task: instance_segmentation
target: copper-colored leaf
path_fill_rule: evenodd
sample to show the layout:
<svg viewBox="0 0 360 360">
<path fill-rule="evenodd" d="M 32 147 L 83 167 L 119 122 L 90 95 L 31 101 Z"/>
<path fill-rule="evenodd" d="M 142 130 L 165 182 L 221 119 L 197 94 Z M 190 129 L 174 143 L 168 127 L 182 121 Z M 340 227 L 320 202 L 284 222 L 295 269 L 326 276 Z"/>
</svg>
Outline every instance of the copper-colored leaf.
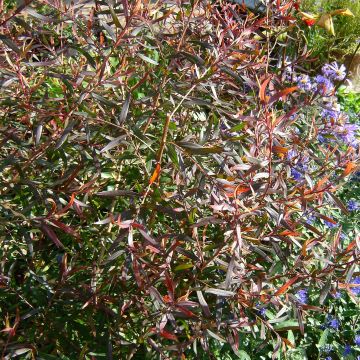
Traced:
<svg viewBox="0 0 360 360">
<path fill-rule="evenodd" d="M 260 87 L 259 93 L 259 97 L 262 102 L 266 102 L 267 99 L 265 93 L 266 95 L 266 89 L 271 79 L 269 76 L 268 78 L 264 80 Z"/>
<path fill-rule="evenodd" d="M 275 296 L 281 295 L 285 293 L 288 289 L 291 286 L 299 279 L 299 275 L 297 275 L 291 279 L 282 286 L 276 291 Z"/>
<path fill-rule="evenodd" d="M 280 146 L 273 146 L 272 149 L 274 153 L 281 154 L 286 154 L 289 150 L 288 148 Z"/>
<path fill-rule="evenodd" d="M 344 177 L 348 175 L 354 171 L 356 169 L 357 165 L 353 162 L 349 162 L 347 163 L 342 175 Z"/>
<path fill-rule="evenodd" d="M 159 176 L 161 169 L 161 167 L 159 163 L 157 163 L 154 171 L 150 179 L 149 183 L 150 185 L 154 183 L 157 179 Z"/>
<path fill-rule="evenodd" d="M 282 90 L 278 92 L 270 98 L 270 103 L 274 102 L 280 98 L 284 98 L 282 99 L 285 100 L 287 95 L 297 90 L 299 88 L 296 86 L 292 87 L 290 87 Z"/>
</svg>

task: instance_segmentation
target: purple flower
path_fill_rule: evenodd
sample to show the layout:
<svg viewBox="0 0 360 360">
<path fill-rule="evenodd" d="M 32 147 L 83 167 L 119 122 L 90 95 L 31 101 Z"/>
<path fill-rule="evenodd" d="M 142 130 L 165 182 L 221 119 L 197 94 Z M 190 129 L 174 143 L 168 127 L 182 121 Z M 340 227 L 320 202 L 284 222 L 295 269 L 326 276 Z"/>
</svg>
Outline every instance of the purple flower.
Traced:
<svg viewBox="0 0 360 360">
<path fill-rule="evenodd" d="M 317 75 L 314 80 L 315 80 L 315 85 L 316 89 L 320 92 L 320 94 L 324 96 L 328 95 L 332 92 L 334 91 L 334 86 L 331 81 L 327 78 L 321 75 Z"/>
<path fill-rule="evenodd" d="M 354 200 L 349 200 L 347 204 L 348 210 L 350 211 L 354 211 L 359 210 L 360 207 L 359 206 L 358 202 Z"/>
<path fill-rule="evenodd" d="M 336 62 L 332 62 L 331 64 L 326 64 L 322 67 L 322 71 L 325 76 L 332 80 L 335 80 L 340 81 L 344 79 L 346 75 L 346 69 L 344 65 L 339 66 Z"/>
<path fill-rule="evenodd" d="M 307 215 L 306 222 L 306 223 L 310 225 L 313 224 L 316 219 L 317 218 L 313 215 L 309 215 L 308 217 Z"/>
<path fill-rule="evenodd" d="M 332 69 L 330 68 L 330 64 L 326 64 L 322 66 L 322 72 L 324 76 L 329 77 L 330 77 L 332 73 Z"/>
<path fill-rule="evenodd" d="M 330 356 L 328 356 L 324 359 L 327 360 L 332 360 L 332 357 Z"/>
<path fill-rule="evenodd" d="M 354 295 L 359 296 L 360 296 L 360 286 L 355 286 L 357 287 L 352 287 L 351 291 Z M 360 277 L 355 277 L 357 278 L 353 278 L 351 284 L 360 285 Z"/>
<path fill-rule="evenodd" d="M 303 304 L 307 304 L 308 300 L 308 291 L 306 289 L 303 289 L 299 290 L 296 294 L 296 295 L 299 301 Z"/>
<path fill-rule="evenodd" d="M 317 138 L 319 139 L 317 140 L 321 143 L 325 143 L 328 142 L 328 138 L 325 137 L 321 134 L 319 134 Z"/>
<path fill-rule="evenodd" d="M 305 91 L 309 91 L 312 89 L 312 85 L 310 79 L 311 78 L 307 75 L 304 75 L 304 74 L 297 77 L 297 86 L 301 89 Z"/>
<path fill-rule="evenodd" d="M 355 335 L 354 341 L 357 346 L 360 346 L 360 334 L 356 334 L 358 335 Z"/>
<path fill-rule="evenodd" d="M 340 292 L 339 291 L 335 292 L 333 295 L 332 293 L 333 298 L 338 299 L 340 299 L 342 296 Z"/>
<path fill-rule="evenodd" d="M 343 127 L 337 126 L 336 129 L 335 129 L 339 138 L 345 143 L 354 147 L 358 146 L 359 142 L 356 136 L 359 129 L 359 125 L 347 123 L 342 126 Z"/>
<path fill-rule="evenodd" d="M 290 160 L 291 160 L 296 157 L 297 157 L 298 154 L 296 150 L 292 149 L 289 151 L 288 151 L 287 155 L 287 159 Z"/>
<path fill-rule="evenodd" d="M 302 174 L 297 170 L 294 168 L 292 168 L 291 171 L 291 176 L 295 179 L 293 180 L 299 181 L 303 178 Z"/>
<path fill-rule="evenodd" d="M 337 330 L 339 328 L 340 324 L 339 320 L 335 318 L 333 318 L 329 321 L 328 325 L 330 325 L 328 326 L 335 330 Z"/>
<path fill-rule="evenodd" d="M 313 210 L 308 210 L 303 213 L 305 214 L 303 214 L 306 219 L 306 223 L 308 224 L 312 224 L 316 219 L 316 216 L 312 215 Z"/>
<path fill-rule="evenodd" d="M 321 113 L 321 116 L 326 119 L 329 120 L 338 120 L 341 114 L 341 112 L 333 108 L 324 108 Z"/>
<path fill-rule="evenodd" d="M 343 355 L 346 356 L 350 355 L 352 351 L 352 347 L 348 344 L 346 344 L 344 348 L 344 350 Z"/>
<path fill-rule="evenodd" d="M 265 316 L 266 312 L 266 308 L 264 306 L 262 309 L 261 307 L 258 311 L 261 316 Z"/>
</svg>

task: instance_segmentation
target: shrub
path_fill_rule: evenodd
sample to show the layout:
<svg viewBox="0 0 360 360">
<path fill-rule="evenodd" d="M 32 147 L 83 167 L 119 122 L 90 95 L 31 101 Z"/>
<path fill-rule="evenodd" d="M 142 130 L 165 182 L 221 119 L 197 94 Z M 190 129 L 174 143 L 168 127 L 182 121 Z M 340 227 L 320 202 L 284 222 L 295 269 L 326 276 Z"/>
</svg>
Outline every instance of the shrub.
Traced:
<svg viewBox="0 0 360 360">
<path fill-rule="evenodd" d="M 356 130 L 337 106 L 335 88 L 344 77 L 328 68 L 311 78 L 301 70 L 308 58 L 302 48 L 289 60 L 286 50 L 294 48 L 292 34 L 297 34 L 292 1 L 276 1 L 263 15 L 250 13 L 245 7 L 218 2 L 216 6 L 204 1 L 183 2 L 181 8 L 168 1 L 99 3 L 95 8 L 58 1 L 37 1 L 19 11 L 3 14 L 2 93 L 1 214 L 1 315 L 4 320 L 2 334 L 3 356 L 34 356 L 45 359 L 102 358 L 207 358 L 211 356 L 249 358 L 280 357 L 301 342 L 308 326 L 312 327 L 331 297 L 342 288 L 354 308 L 358 298 L 349 284 L 358 274 L 359 241 L 351 234 L 342 240 L 338 221 L 339 211 L 349 212 L 335 192 L 356 171 L 358 150 Z M 296 351 L 313 353 L 315 344 Z"/>
</svg>

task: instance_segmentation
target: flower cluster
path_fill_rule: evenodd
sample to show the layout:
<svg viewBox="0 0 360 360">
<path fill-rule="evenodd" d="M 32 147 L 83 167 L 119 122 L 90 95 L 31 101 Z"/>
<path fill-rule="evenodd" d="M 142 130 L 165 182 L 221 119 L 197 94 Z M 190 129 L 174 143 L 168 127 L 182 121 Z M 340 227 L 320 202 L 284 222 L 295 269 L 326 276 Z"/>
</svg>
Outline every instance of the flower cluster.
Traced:
<svg viewBox="0 0 360 360">
<path fill-rule="evenodd" d="M 322 73 L 328 78 L 332 80 L 339 81 L 341 81 L 345 79 L 346 75 L 346 69 L 344 65 L 339 66 L 336 62 L 333 62 L 329 64 L 325 64 L 322 68 Z"/>
<path fill-rule="evenodd" d="M 346 73 L 346 69 L 344 65 L 339 66 L 335 61 L 330 64 L 325 64 L 322 69 L 322 75 L 319 74 L 312 79 L 306 74 L 302 74 L 294 78 L 297 83 L 298 88 L 306 92 L 312 91 L 319 94 L 323 96 L 329 96 L 335 91 L 335 87 L 332 81 L 340 81 L 345 79 Z M 285 72 L 291 72 L 291 69 L 288 65 L 285 69 Z"/>
<path fill-rule="evenodd" d="M 296 295 L 297 297 L 300 302 L 300 303 L 305 304 L 307 304 L 308 300 L 308 291 L 306 289 L 302 289 L 300 290 L 296 293 Z"/>
<path fill-rule="evenodd" d="M 341 81 L 345 79 L 346 73 L 346 69 L 344 65 L 338 65 L 335 61 L 329 64 L 325 64 L 322 68 L 322 73 L 312 78 L 305 74 L 295 75 L 295 78 L 292 71 L 292 79 L 295 79 L 297 85 L 300 90 L 311 95 L 321 95 L 318 104 L 321 108 L 320 116 L 326 122 L 318 135 L 319 142 L 327 143 L 336 140 L 343 144 L 357 148 L 359 143 L 356 135 L 359 130 L 359 126 L 355 124 L 349 123 L 349 119 L 347 115 L 341 111 L 340 106 L 336 101 L 334 81 Z M 292 177 L 296 180 L 302 179 L 302 169 L 292 169 Z M 287 66 L 284 71 L 291 71 Z"/>
<path fill-rule="evenodd" d="M 359 210 L 360 207 L 358 202 L 354 200 L 353 201 L 352 199 L 348 201 L 347 206 L 349 211 L 354 211 Z"/>
<path fill-rule="evenodd" d="M 287 159 L 292 163 L 291 174 L 292 178 L 297 181 L 300 181 L 304 179 L 304 174 L 308 169 L 307 163 L 309 159 L 305 157 L 301 158 L 299 157 L 297 152 L 295 151 L 297 150 L 290 150 L 287 155 Z"/>
</svg>

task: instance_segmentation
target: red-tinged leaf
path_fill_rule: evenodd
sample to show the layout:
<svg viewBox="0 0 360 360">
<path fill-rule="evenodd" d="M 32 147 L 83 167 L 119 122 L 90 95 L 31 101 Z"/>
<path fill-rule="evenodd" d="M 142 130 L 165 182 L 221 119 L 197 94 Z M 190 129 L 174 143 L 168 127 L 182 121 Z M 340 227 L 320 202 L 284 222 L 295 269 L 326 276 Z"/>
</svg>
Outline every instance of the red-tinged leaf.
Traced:
<svg viewBox="0 0 360 360">
<path fill-rule="evenodd" d="M 344 177 L 348 175 L 353 172 L 354 172 L 354 171 L 357 167 L 357 165 L 353 162 L 348 162 L 343 172 L 342 176 Z"/>
<path fill-rule="evenodd" d="M 48 221 L 50 222 L 62 230 L 66 233 L 78 239 L 80 238 L 80 236 L 77 231 L 67 225 L 66 225 L 59 221 L 55 219 L 52 219 Z"/>
<path fill-rule="evenodd" d="M 177 336 L 167 331 L 163 330 L 160 332 L 160 336 L 165 338 L 169 340 L 171 340 L 178 341 L 178 340 Z"/>
<path fill-rule="evenodd" d="M 331 218 L 328 217 L 324 215 L 319 213 L 318 216 L 319 217 L 326 221 L 327 221 L 333 224 L 337 224 L 337 222 Z"/>
<path fill-rule="evenodd" d="M 57 215 L 65 214 L 68 210 L 73 204 L 75 199 L 75 194 L 74 192 L 71 196 L 69 203 L 62 209 L 58 212 L 57 211 Z"/>
<path fill-rule="evenodd" d="M 356 241 L 355 240 L 353 241 L 349 244 L 345 250 L 345 253 L 347 253 L 353 249 L 356 245 Z"/>
<path fill-rule="evenodd" d="M 267 99 L 265 93 L 266 95 L 266 88 L 269 83 L 271 79 L 269 76 L 267 79 L 266 78 L 262 84 L 261 84 L 259 92 L 259 97 L 261 101 L 265 103 Z"/>
<path fill-rule="evenodd" d="M 299 279 L 299 275 L 296 275 L 295 277 L 291 279 L 278 289 L 274 295 L 276 296 L 284 294 L 288 289 L 291 286 Z"/>
<path fill-rule="evenodd" d="M 161 170 L 161 167 L 159 163 L 157 163 L 154 171 L 149 181 L 149 183 L 150 185 L 154 183 L 158 178 Z"/>
<path fill-rule="evenodd" d="M 284 236 L 300 236 L 301 234 L 301 233 L 294 231 L 289 230 L 285 230 L 281 232 L 280 231 L 279 235 Z"/>
<path fill-rule="evenodd" d="M 153 238 L 148 234 L 147 233 L 144 229 L 140 228 L 138 229 L 142 236 L 152 245 L 156 248 L 159 248 L 159 245 L 154 238 Z"/>
<path fill-rule="evenodd" d="M 323 178 L 324 179 L 319 180 L 315 187 L 315 188 L 318 192 L 327 181 L 328 181 L 329 177 L 327 176 Z"/>
<path fill-rule="evenodd" d="M 150 250 L 152 252 L 158 254 L 160 253 L 160 250 L 151 245 L 147 245 L 146 248 Z"/>
<path fill-rule="evenodd" d="M 11 337 L 15 336 L 16 332 L 15 328 L 11 327 L 7 327 L 2 330 L 0 332 L 4 332 L 8 333 L 10 337 Z"/>
<path fill-rule="evenodd" d="M 166 303 L 172 303 L 173 301 L 169 295 L 164 295 L 163 297 L 163 301 Z"/>
<path fill-rule="evenodd" d="M 45 235 L 50 238 L 57 247 L 60 248 L 64 249 L 64 245 L 61 242 L 53 229 L 49 226 L 44 223 L 42 223 L 40 227 L 40 228 Z"/>
<path fill-rule="evenodd" d="M 285 100 L 287 95 L 288 95 L 297 90 L 298 90 L 298 87 L 296 86 L 292 87 L 290 87 L 282 90 L 278 92 L 270 98 L 269 103 L 273 103 L 274 102 L 280 98 L 284 98 L 282 99 Z"/>
<path fill-rule="evenodd" d="M 165 275 L 165 281 L 166 285 L 169 295 L 173 300 L 174 297 L 174 289 L 175 289 L 173 281 L 168 272 L 166 270 Z"/>
<path fill-rule="evenodd" d="M 303 19 L 303 20 L 307 26 L 312 27 L 310 26 L 314 26 L 317 20 L 315 19 Z"/>
<path fill-rule="evenodd" d="M 189 317 L 196 317 L 196 315 L 191 311 L 181 306 L 177 305 L 176 304 L 176 308 L 184 314 Z"/>
<path fill-rule="evenodd" d="M 143 286 L 143 284 L 141 276 L 139 269 L 139 267 L 138 263 L 136 259 L 134 259 L 132 263 L 133 270 L 136 281 L 139 288 L 142 288 Z"/>
<path fill-rule="evenodd" d="M 250 191 L 250 187 L 244 186 L 236 186 L 235 188 L 235 185 L 233 186 L 228 185 L 223 187 L 230 187 L 234 188 L 234 191 L 232 192 L 226 192 L 226 196 L 230 198 L 234 197 L 243 193 L 249 192 Z"/>
</svg>

